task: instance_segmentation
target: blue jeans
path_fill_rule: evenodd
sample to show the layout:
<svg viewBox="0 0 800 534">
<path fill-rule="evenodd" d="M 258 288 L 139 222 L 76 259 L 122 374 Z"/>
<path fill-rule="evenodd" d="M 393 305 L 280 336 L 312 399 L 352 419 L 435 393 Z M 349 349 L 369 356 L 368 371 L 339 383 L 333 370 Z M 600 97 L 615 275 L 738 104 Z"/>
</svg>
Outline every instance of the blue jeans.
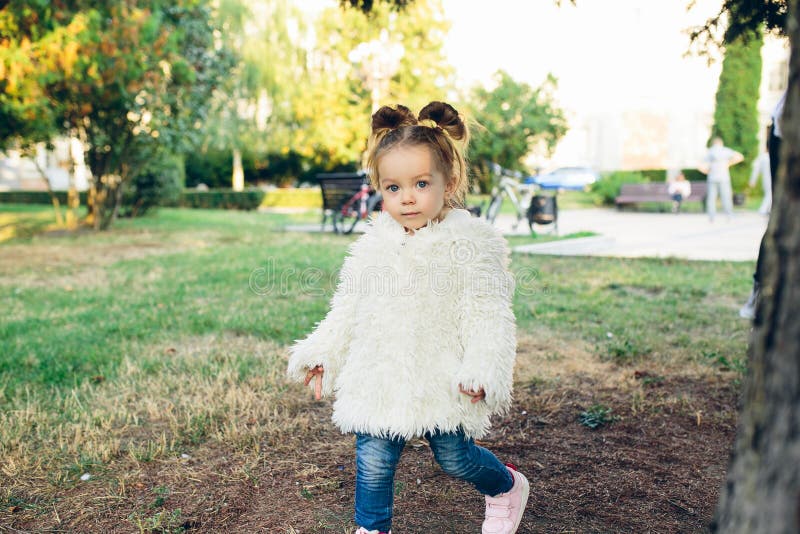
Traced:
<svg viewBox="0 0 800 534">
<path fill-rule="evenodd" d="M 405 440 L 401 438 L 387 439 L 364 434 L 356 434 L 356 468 L 355 523 L 369 530 L 389 531 L 392 519 L 395 469 L 405 445 Z M 493 496 L 510 491 L 514 481 L 507 468 L 490 451 L 475 444 L 473 439 L 466 437 L 463 432 L 443 433 L 438 432 L 423 435 L 429 443 L 437 462 L 447 474 L 471 483 L 482 494 Z"/>
</svg>

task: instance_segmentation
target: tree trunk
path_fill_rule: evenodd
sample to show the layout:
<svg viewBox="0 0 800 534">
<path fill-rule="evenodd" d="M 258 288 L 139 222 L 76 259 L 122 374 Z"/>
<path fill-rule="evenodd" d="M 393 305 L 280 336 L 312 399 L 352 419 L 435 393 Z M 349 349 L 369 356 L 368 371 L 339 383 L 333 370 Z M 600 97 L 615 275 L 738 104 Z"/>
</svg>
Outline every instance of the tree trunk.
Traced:
<svg viewBox="0 0 800 534">
<path fill-rule="evenodd" d="M 800 171 L 800 23 L 798 11 L 800 0 L 791 0 L 788 28 L 792 48 L 789 84 L 782 127 L 781 155 L 767 236 L 762 288 L 750 341 L 748 374 L 745 381 L 737 435 L 725 485 L 711 530 L 726 533 L 800 533 L 800 308 Z"/>
<path fill-rule="evenodd" d="M 244 188 L 244 178 L 242 160 L 242 154 L 240 148 L 233 148 L 233 166 L 232 187 L 234 191 L 242 191 Z"/>
<path fill-rule="evenodd" d="M 78 224 L 78 209 L 80 205 L 80 197 L 77 189 L 76 180 L 76 176 L 78 160 L 77 161 L 76 151 L 79 152 L 81 158 L 83 158 L 83 154 L 82 150 L 76 150 L 71 137 L 70 138 L 69 154 L 70 160 L 67 201 L 67 227 L 74 230 Z"/>
<path fill-rule="evenodd" d="M 122 202 L 123 190 L 123 184 L 121 180 L 113 191 L 113 208 L 107 222 L 102 229 L 104 230 L 109 228 L 116 220 L 118 217 L 120 207 Z"/>
<path fill-rule="evenodd" d="M 51 199 L 54 208 L 56 220 L 56 224 L 60 227 L 64 227 L 64 219 L 61 212 L 60 203 L 52 188 L 50 181 L 45 171 L 41 166 L 38 159 L 37 154 L 33 153 L 31 157 L 36 167 L 46 186 L 46 189 Z"/>
</svg>

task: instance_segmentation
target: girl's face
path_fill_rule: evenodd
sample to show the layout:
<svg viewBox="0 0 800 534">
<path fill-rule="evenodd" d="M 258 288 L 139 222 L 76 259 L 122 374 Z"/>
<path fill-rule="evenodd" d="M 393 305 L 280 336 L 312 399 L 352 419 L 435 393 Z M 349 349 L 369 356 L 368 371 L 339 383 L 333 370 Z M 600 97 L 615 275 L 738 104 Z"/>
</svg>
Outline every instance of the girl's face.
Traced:
<svg viewBox="0 0 800 534">
<path fill-rule="evenodd" d="M 383 155 L 378 163 L 378 172 L 384 208 L 394 219 L 412 233 L 427 224 L 428 220 L 435 220 L 444 215 L 445 200 L 452 188 L 445 176 L 435 166 L 428 147 L 420 145 L 394 147 Z"/>
</svg>

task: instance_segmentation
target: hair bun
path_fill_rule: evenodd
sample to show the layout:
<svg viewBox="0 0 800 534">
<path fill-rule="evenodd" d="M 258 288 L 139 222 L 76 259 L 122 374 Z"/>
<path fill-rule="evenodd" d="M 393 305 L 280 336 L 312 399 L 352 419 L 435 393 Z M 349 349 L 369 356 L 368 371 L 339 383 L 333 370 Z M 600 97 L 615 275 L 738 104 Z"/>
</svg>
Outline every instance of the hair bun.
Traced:
<svg viewBox="0 0 800 534">
<path fill-rule="evenodd" d="M 405 106 L 398 104 L 395 108 L 384 106 L 377 110 L 372 116 L 372 131 L 377 132 L 383 130 L 391 130 L 403 126 L 412 125 L 417 124 L 417 120 L 413 113 Z"/>
<path fill-rule="evenodd" d="M 456 140 L 464 140 L 467 135 L 467 129 L 458 112 L 453 106 L 444 102 L 434 101 L 424 107 L 419 114 L 419 121 L 429 119 L 436 123 L 439 127 L 446 131 L 450 137 Z"/>
</svg>

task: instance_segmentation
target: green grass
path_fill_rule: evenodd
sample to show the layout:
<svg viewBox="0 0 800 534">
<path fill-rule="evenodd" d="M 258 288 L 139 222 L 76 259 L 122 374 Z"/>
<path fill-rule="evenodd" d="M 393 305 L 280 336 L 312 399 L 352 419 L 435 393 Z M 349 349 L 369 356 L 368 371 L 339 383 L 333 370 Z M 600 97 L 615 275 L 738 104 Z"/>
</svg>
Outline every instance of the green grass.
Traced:
<svg viewBox="0 0 800 534">
<path fill-rule="evenodd" d="M 328 235 L 316 236 L 276 232 L 287 217 L 267 214 L 202 211 L 163 210 L 156 217 L 119 221 L 112 233 L 86 234 L 64 239 L 34 238 L 27 243 L 40 248 L 54 242 L 68 247 L 77 260 L 84 248 L 113 247 L 112 257 L 99 258 L 107 284 L 80 286 L 68 281 L 49 282 L 45 272 L 34 285 L 4 283 L 0 288 L 0 296 L 12 313 L 0 326 L 0 385 L 6 402 L 24 387 L 73 387 L 95 376 L 112 377 L 121 358 L 137 345 L 184 335 L 199 335 L 211 332 L 239 332 L 286 344 L 312 325 L 328 304 L 322 299 L 310 299 L 307 306 L 297 306 L 295 301 L 309 298 L 300 291 L 303 271 L 313 267 L 323 274 L 320 290 L 329 294 L 345 248 L 352 238 Z M 131 235 L 145 236 L 144 241 L 131 246 L 161 244 L 166 250 L 139 258 L 114 260 L 113 253 L 129 247 Z M 269 269 L 269 277 L 257 281 L 272 288 L 268 295 L 259 295 L 250 289 L 250 276 L 259 269 Z M 185 251 L 170 251 L 170 235 L 179 235 L 196 247 Z M 57 271 L 59 275 L 74 275 L 84 267 L 66 267 Z"/>
<path fill-rule="evenodd" d="M 326 312 L 347 247 L 358 237 L 284 231 L 288 224 L 319 222 L 318 212 L 290 214 L 163 209 L 145 218 L 119 221 L 110 232 L 26 235 L 0 243 L 0 300 L 4 305 L 4 319 L 0 324 L 0 455 L 6 459 L 0 478 L 0 502 L 14 503 L 19 495 L 47 495 L 76 485 L 84 471 L 102 477 L 122 476 L 135 466 L 215 440 L 257 458 L 262 441 L 299 432 L 308 427 L 308 410 L 299 408 L 304 399 L 284 380 L 285 346 L 309 333 Z M 735 312 L 749 292 L 753 262 L 692 262 L 670 259 L 578 258 L 515 254 L 510 265 L 518 284 L 514 304 L 520 339 L 545 334 L 591 350 L 591 358 L 625 367 L 693 364 L 713 372 L 742 374 L 749 326 Z M 178 521 L 143 507 L 135 521 L 149 529 Z M 12 209 L 21 220 L 48 218 L 48 207 Z M 553 236 L 509 238 L 512 246 Z M 552 346 L 554 361 L 562 347 Z"/>
<path fill-rule="evenodd" d="M 20 204 L 0 204 L 0 243 L 11 240 L 25 240 L 43 232 L 55 228 L 55 212 L 52 206 Z M 85 207 L 78 210 L 78 217 L 84 217 L 86 212 Z M 65 211 L 62 205 L 61 212 L 64 217 Z"/>
<path fill-rule="evenodd" d="M 111 380 L 122 358 L 142 345 L 188 335 L 202 335 L 210 332 L 244 334 L 285 344 L 307 333 L 326 311 L 345 249 L 356 237 L 280 231 L 286 223 L 317 220 L 312 214 L 288 215 L 165 209 L 148 218 L 119 221 L 112 232 L 59 238 L 35 237 L 24 240 L 33 250 L 57 244 L 65 249 L 52 272 L 37 266 L 33 280 L 27 267 L 5 273 L 0 296 L 6 305 L 7 317 L 0 325 L 0 401 L 7 403 L 22 390 L 54 387 L 62 391 L 101 376 Z M 512 266 L 520 282 L 514 308 L 522 328 L 542 323 L 553 329 L 574 331 L 575 335 L 614 351 L 658 352 L 674 342 L 725 355 L 740 352 L 747 330 L 731 308 L 747 295 L 752 262 L 691 262 L 671 259 L 649 260 L 550 257 L 515 255 Z M 98 274 L 82 279 L 87 253 Z M 510 238 L 511 246 L 531 242 L 531 237 Z M 127 250 L 146 252 L 131 258 Z M 146 254 L 150 246 L 158 252 Z"/>
</svg>

